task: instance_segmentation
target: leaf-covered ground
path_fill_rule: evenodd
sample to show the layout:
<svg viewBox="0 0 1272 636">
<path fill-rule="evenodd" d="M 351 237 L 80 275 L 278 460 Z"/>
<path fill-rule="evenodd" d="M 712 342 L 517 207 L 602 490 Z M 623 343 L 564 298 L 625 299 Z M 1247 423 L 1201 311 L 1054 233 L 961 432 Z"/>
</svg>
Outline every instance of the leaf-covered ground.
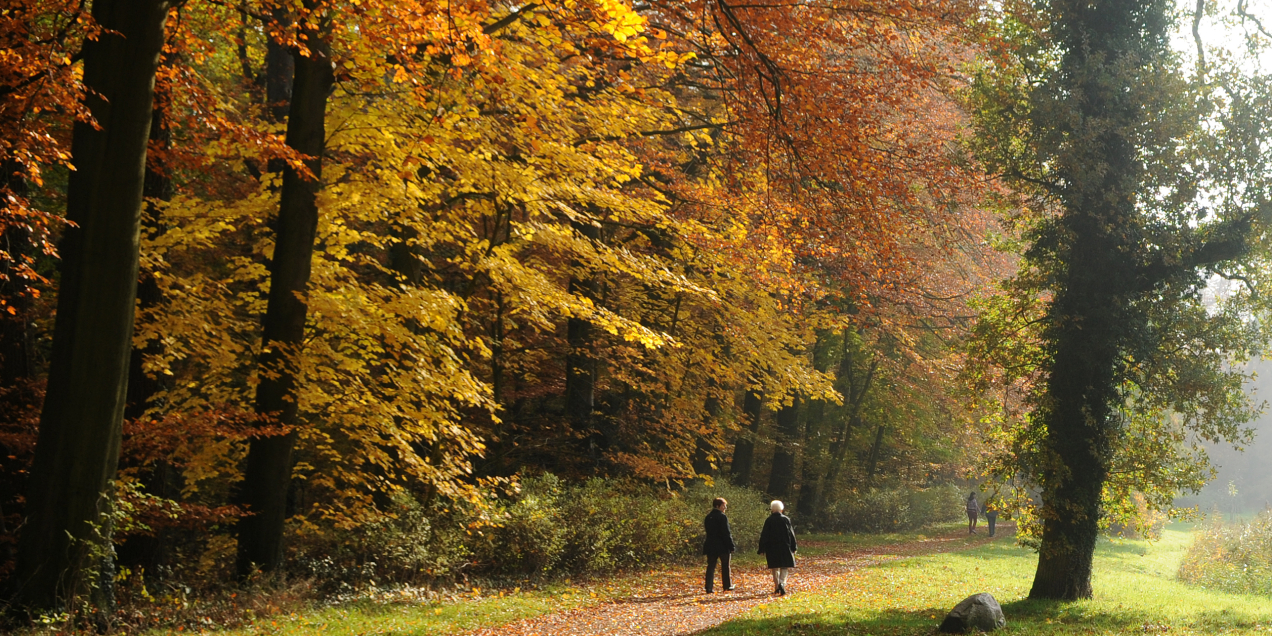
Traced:
<svg viewBox="0 0 1272 636">
<path fill-rule="evenodd" d="M 632 595 L 566 611 L 548 614 L 497 627 L 472 632 L 471 636 L 593 636 L 625 634 L 670 636 L 695 633 L 738 617 L 751 610 L 762 610 L 798 597 L 820 597 L 826 589 L 840 585 L 853 573 L 865 567 L 917 555 L 964 550 L 990 541 L 983 532 L 971 537 L 963 529 L 931 537 L 920 536 L 908 541 L 847 550 L 835 549 L 843 544 L 836 541 L 804 541 L 797 567 L 788 581 L 788 597 L 773 596 L 773 584 L 769 572 L 755 559 L 743 558 L 734 569 L 735 591 L 706 594 L 702 591 L 702 571 L 698 568 L 685 567 L 667 571 L 648 579 L 648 585 L 638 589 Z M 1011 536 L 1009 528 L 997 538 L 1002 539 Z"/>
<path fill-rule="evenodd" d="M 469 590 L 444 601 L 382 597 L 299 613 L 258 619 L 246 628 L 219 634 L 354 635 L 362 634 L 499 636 L 699 634 L 703 636 L 735 636 L 769 634 L 859 636 L 930 636 L 946 611 L 971 593 L 990 592 L 1002 603 L 1009 624 L 1002 635 L 1179 634 L 1272 634 L 1272 599 L 1266 596 L 1234 594 L 1183 584 L 1175 576 L 1193 533 L 1186 525 L 1169 528 L 1160 542 L 1102 540 L 1096 554 L 1093 600 L 1067 603 L 1026 601 L 1037 555 L 1012 543 L 1010 525 L 992 542 L 983 534 L 970 537 L 948 525 L 930 537 L 861 535 L 809 538 L 802 543 L 800 564 L 789 583 L 790 596 L 771 596 L 771 579 L 756 555 L 739 554 L 733 593 L 702 594 L 700 568 L 697 564 L 663 568 L 587 582 L 565 582 L 537 589 Z"/>
<path fill-rule="evenodd" d="M 262 606 L 236 629 L 215 629 L 218 621 L 205 619 L 185 621 L 185 627 L 149 633 L 200 632 L 225 636 L 272 634 L 283 636 L 388 634 L 417 636 L 519 634 L 675 634 L 710 627 L 772 601 L 770 580 L 759 555 L 740 553 L 734 556 L 735 592 L 703 595 L 700 564 L 668 566 L 586 581 L 564 581 L 504 589 L 473 587 L 441 593 L 428 590 L 384 590 L 310 609 L 295 607 L 295 612 Z M 914 532 L 890 534 L 809 535 L 801 538 L 799 566 L 789 583 L 794 598 L 857 568 L 910 555 L 969 547 L 984 541 L 984 534 L 971 539 L 956 530 L 961 524 L 944 524 L 926 532 L 933 538 Z"/>
</svg>

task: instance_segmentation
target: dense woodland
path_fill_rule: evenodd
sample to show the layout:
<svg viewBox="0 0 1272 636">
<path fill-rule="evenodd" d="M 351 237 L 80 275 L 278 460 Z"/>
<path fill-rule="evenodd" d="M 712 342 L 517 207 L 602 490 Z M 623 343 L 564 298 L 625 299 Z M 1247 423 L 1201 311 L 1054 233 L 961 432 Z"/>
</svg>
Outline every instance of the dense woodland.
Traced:
<svg viewBox="0 0 1272 636">
<path fill-rule="evenodd" d="M 8 608 L 23 618 L 96 605 L 115 573 L 239 582 L 297 573 L 302 546 L 337 546 L 411 513 L 438 526 L 462 509 L 468 529 L 501 528 L 526 481 L 643 489 L 667 500 L 725 483 L 785 500 L 804 527 L 833 526 L 838 504 L 880 492 L 979 483 L 1020 519 L 1023 539 L 1041 547 L 1036 595 L 1051 599 L 1090 596 L 1090 556 L 1099 528 L 1169 507 L 1175 493 L 1204 485 L 1209 470 L 1197 440 L 1240 442 L 1257 406 L 1242 395 L 1239 363 L 1263 351 L 1269 180 L 1265 156 L 1269 79 L 1199 40 L 1192 58 L 1170 48 L 1170 34 L 1222 11 L 1201 1 L 1194 16 L 1159 0 L 1007 2 L 931 0 L 771 3 L 696 1 L 270 0 L 10 0 L 0 12 L 0 554 Z"/>
</svg>

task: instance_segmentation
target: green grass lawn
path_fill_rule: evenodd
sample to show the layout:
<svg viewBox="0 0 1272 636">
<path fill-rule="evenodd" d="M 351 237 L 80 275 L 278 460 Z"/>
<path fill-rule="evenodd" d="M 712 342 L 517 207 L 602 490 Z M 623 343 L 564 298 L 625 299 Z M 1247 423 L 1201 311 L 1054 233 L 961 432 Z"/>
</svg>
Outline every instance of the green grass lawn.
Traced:
<svg viewBox="0 0 1272 636">
<path fill-rule="evenodd" d="M 930 634 L 948 610 L 965 597 L 978 592 L 990 592 L 1001 602 L 1008 621 L 1004 634 L 1168 634 L 1272 633 L 1272 598 L 1232 594 L 1187 586 L 1175 580 L 1175 572 L 1192 536 L 1186 525 L 1168 527 L 1161 541 L 1152 544 L 1136 540 L 1101 541 L 1097 551 L 1093 583 L 1095 599 L 1076 602 L 1042 602 L 1025 600 L 1037 562 L 1035 553 L 1013 545 L 1009 537 L 970 551 L 912 558 L 858 571 L 840 587 L 805 595 L 798 592 L 798 577 L 792 579 L 794 594 L 785 601 L 760 606 L 741 617 L 705 633 L 714 636 L 750 634 Z"/>
</svg>

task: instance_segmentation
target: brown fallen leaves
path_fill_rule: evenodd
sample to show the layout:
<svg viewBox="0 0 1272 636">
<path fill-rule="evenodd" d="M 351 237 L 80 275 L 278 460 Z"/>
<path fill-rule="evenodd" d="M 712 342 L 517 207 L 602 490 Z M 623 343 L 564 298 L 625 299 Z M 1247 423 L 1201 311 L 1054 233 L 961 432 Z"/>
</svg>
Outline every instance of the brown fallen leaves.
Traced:
<svg viewBox="0 0 1272 636">
<path fill-rule="evenodd" d="M 468 636 L 590 636 L 614 635 L 673 636 L 696 633 L 732 619 L 760 604 L 779 602 L 784 598 L 772 595 L 773 585 L 769 571 L 755 566 L 735 567 L 733 572 L 734 592 L 702 593 L 703 574 L 700 568 L 687 566 L 667 571 L 631 596 L 613 601 L 524 620 L 499 627 L 471 632 Z M 788 591 L 793 595 L 815 591 L 830 584 L 839 583 L 850 573 L 861 568 L 907 557 L 968 549 L 990 541 L 984 533 L 972 537 L 962 531 L 940 536 L 837 553 L 833 552 L 800 559 L 787 584 Z M 1011 536 L 1012 525 L 1005 523 L 1004 536 Z"/>
</svg>

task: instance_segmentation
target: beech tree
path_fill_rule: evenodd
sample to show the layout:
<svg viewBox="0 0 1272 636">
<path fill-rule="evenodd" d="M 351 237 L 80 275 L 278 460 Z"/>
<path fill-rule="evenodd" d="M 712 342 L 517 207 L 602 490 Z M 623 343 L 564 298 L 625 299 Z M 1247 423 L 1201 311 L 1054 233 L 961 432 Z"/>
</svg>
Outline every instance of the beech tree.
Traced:
<svg viewBox="0 0 1272 636">
<path fill-rule="evenodd" d="M 383 519 L 403 498 L 450 509 L 484 509 L 516 475 L 546 469 L 568 478 L 616 474 L 665 485 L 731 472 L 738 482 L 797 499 L 800 514 L 821 514 L 843 489 L 875 481 L 927 483 L 934 461 L 949 471 L 961 421 L 945 397 L 968 290 L 1002 268 L 977 256 L 988 219 L 980 170 L 957 152 L 966 121 L 950 79 L 970 57 L 975 1 L 814 2 L 767 6 L 724 1 L 634 3 L 620 0 L 534 2 L 338 0 L 293 3 L 253 0 L 245 3 L 192 3 L 168 25 L 161 128 L 151 139 L 151 179 L 141 253 L 148 298 L 139 304 L 131 400 L 118 495 L 135 510 L 176 511 L 181 523 L 212 528 L 208 545 L 233 554 L 238 575 L 285 570 L 290 536 L 299 550 Z M 58 196 L 53 183 L 35 202 Z"/>
<path fill-rule="evenodd" d="M 287 492 L 290 485 L 297 423 L 296 370 L 289 367 L 289 351 L 303 345 L 308 307 L 304 299 L 307 290 L 319 217 L 317 194 L 322 184 L 323 157 L 326 140 L 326 108 L 334 77 L 328 35 L 322 25 L 331 19 L 320 2 L 308 2 L 303 5 L 304 14 L 297 16 L 297 46 L 291 49 L 293 74 L 287 118 L 286 146 L 305 157 L 303 167 L 288 164 L 283 169 L 276 237 L 271 261 L 268 300 L 263 322 L 260 382 L 256 389 L 255 410 L 270 425 L 282 429 L 256 437 L 250 441 L 242 487 L 244 501 L 250 514 L 239 522 L 237 568 L 240 576 L 248 576 L 257 567 L 267 572 L 278 569 L 282 561 Z"/>
<path fill-rule="evenodd" d="M 62 237 L 57 318 L 53 336 L 53 353 L 27 500 L 27 516 L 19 543 L 14 605 L 38 612 L 59 609 L 81 590 L 82 572 L 90 555 L 109 549 L 109 522 L 104 519 L 112 494 L 108 489 L 118 462 L 137 285 L 141 204 L 155 80 L 170 3 L 164 0 L 122 1 L 106 0 L 92 3 L 92 17 L 100 31 L 83 44 L 85 103 L 92 120 L 76 122 L 71 155 L 75 171 L 71 174 L 66 217 L 71 224 Z"/>
</svg>

